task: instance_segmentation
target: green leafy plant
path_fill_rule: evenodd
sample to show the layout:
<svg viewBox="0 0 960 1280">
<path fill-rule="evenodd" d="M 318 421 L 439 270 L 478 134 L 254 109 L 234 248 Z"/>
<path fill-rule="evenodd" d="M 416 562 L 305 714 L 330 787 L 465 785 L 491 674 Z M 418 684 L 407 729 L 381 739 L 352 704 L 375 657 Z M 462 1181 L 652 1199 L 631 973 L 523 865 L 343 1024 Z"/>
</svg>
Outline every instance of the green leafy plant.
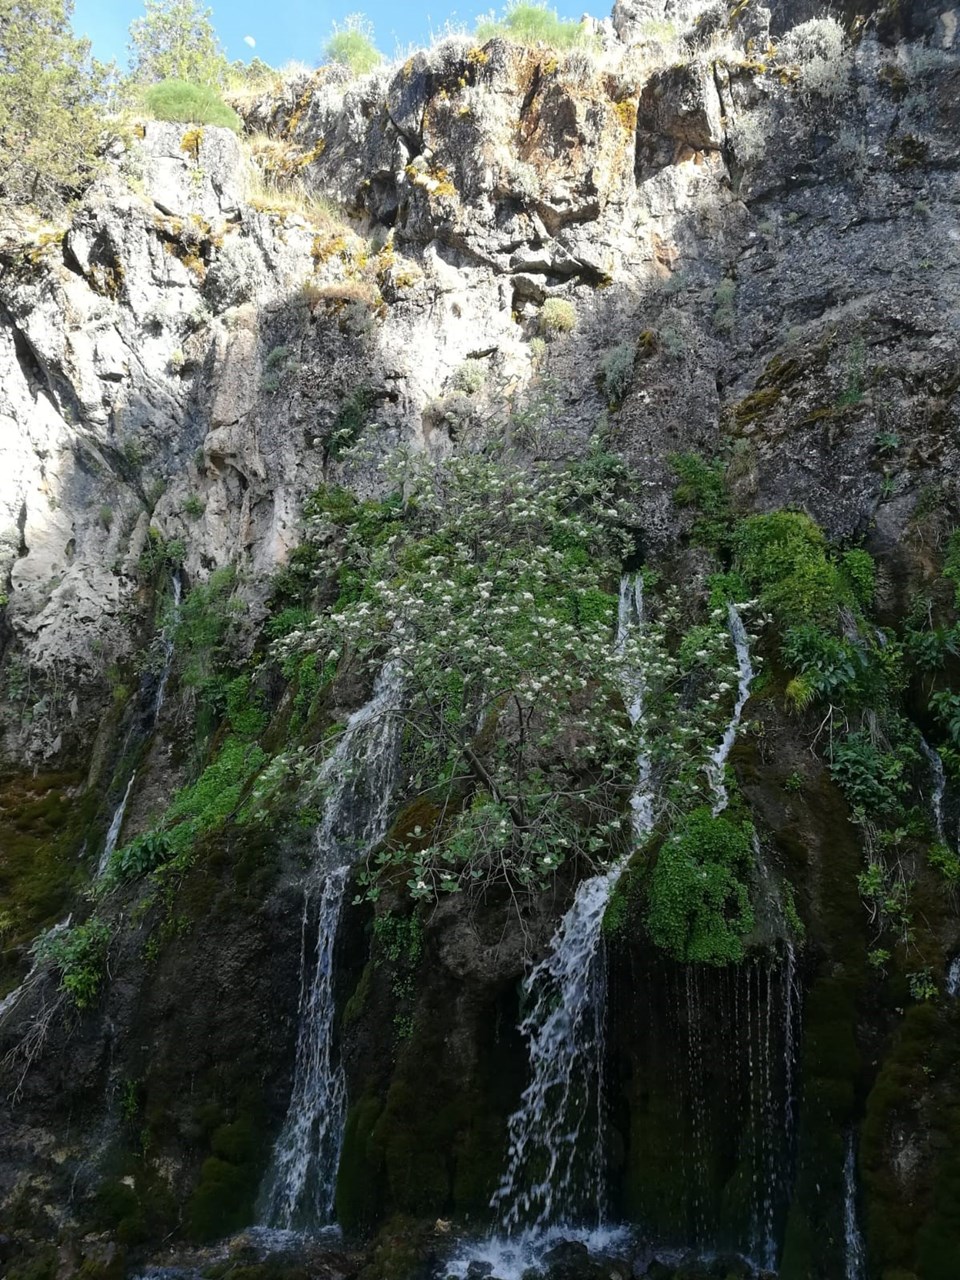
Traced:
<svg viewBox="0 0 960 1280">
<path fill-rule="evenodd" d="M 87 922 L 49 937 L 43 944 L 43 956 L 56 965 L 60 973 L 60 989 L 67 995 L 79 1011 L 91 1006 L 99 993 L 106 974 L 107 954 L 112 935 L 108 924 L 92 918 Z"/>
<path fill-rule="evenodd" d="M 738 823 L 725 816 L 714 817 L 709 807 L 701 806 L 686 815 L 660 845 L 650 882 L 646 924 L 653 942 L 681 962 L 720 965 L 742 961 L 744 953 L 744 939 L 753 926 L 754 918 L 748 884 L 753 865 L 752 828 L 749 823 Z"/>
<path fill-rule="evenodd" d="M 576 326 L 577 320 L 576 310 L 573 303 L 566 299 L 551 297 L 544 302 L 539 315 L 539 333 L 548 340 L 561 334 L 572 332 Z"/>
<path fill-rule="evenodd" d="M 345 18 L 342 24 L 334 23 L 333 30 L 324 47 L 323 56 L 325 61 L 345 66 L 353 75 L 364 75 L 374 70 L 382 62 L 382 56 L 375 45 L 373 24 L 361 13 L 351 13 Z"/>
<path fill-rule="evenodd" d="M 168 79 L 149 87 L 142 96 L 145 110 L 156 119 L 187 124 L 221 126 L 240 133 L 243 123 L 237 114 L 225 103 L 216 90 L 207 85 L 195 84 L 176 79 Z"/>
<path fill-rule="evenodd" d="M 211 19 L 211 10 L 199 8 L 195 0 L 144 0 L 145 13 L 130 24 L 130 50 L 133 81 L 142 85 L 172 79 L 210 87 L 221 83 L 227 70 L 227 60 L 216 36 Z"/>
<path fill-rule="evenodd" d="M 497 37 L 530 46 L 542 43 L 558 50 L 590 45 L 591 41 L 587 29 L 581 21 L 560 19 L 555 9 L 543 4 L 521 2 L 510 4 L 499 21 L 492 12 L 478 22 L 475 35 L 478 41 L 483 42 Z"/>
<path fill-rule="evenodd" d="M 633 344 L 627 343 L 616 346 L 604 354 L 600 361 L 598 372 L 602 389 L 608 404 L 615 406 L 623 399 L 630 385 L 637 350 Z"/>
<path fill-rule="evenodd" d="M 719 462 L 710 462 L 694 452 L 670 454 L 669 461 L 678 481 L 673 494 L 677 506 L 694 508 L 698 514 L 691 531 L 694 540 L 706 546 L 719 547 L 727 540 L 730 515 L 729 503 L 726 488 L 724 466 Z"/>
</svg>

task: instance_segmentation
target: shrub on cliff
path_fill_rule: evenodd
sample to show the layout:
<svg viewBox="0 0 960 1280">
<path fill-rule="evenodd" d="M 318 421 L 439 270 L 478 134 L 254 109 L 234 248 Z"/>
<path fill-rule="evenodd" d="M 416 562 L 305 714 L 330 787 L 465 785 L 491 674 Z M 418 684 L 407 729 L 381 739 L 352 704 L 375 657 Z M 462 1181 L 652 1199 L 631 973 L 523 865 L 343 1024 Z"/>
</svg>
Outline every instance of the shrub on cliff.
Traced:
<svg viewBox="0 0 960 1280">
<path fill-rule="evenodd" d="M 477 23 L 476 37 L 480 42 L 498 37 L 529 46 L 541 43 L 558 50 L 564 50 L 589 43 L 590 37 L 588 29 L 582 21 L 566 20 L 560 18 L 555 10 L 545 4 L 531 3 L 516 3 L 508 6 L 502 19 L 498 21 L 491 12 Z"/>
<path fill-rule="evenodd" d="M 155 119 L 173 122 L 223 126 L 239 132 L 241 128 L 241 121 L 234 111 L 226 105 L 215 90 L 206 86 L 170 79 L 149 87 L 143 98 L 145 108 Z"/>
<path fill-rule="evenodd" d="M 366 74 L 375 69 L 382 60 L 382 56 L 375 46 L 373 26 L 363 14 L 355 13 L 347 16 L 342 24 L 334 23 L 333 32 L 326 42 L 323 52 L 324 61 L 341 65 L 357 76 Z"/>
<path fill-rule="evenodd" d="M 49 212 L 93 176 L 102 126 L 102 104 L 106 83 L 106 69 L 89 57 L 89 41 L 75 37 L 69 24 L 73 6 L 68 0 L 4 0 L 0 7 L 0 64 L 3 68 L 3 90 L 0 94 L 0 200 L 28 203 Z"/>
</svg>

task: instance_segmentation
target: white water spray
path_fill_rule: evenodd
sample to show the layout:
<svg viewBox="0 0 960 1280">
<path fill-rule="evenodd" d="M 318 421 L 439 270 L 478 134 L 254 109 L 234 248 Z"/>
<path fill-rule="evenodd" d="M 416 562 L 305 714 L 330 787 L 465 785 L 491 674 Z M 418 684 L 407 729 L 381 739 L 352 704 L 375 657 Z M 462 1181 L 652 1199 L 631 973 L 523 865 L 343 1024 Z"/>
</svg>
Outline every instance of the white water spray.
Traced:
<svg viewBox="0 0 960 1280">
<path fill-rule="evenodd" d="M 379 673 L 371 699 L 350 717 L 334 752 L 323 765 L 322 781 L 326 790 L 324 817 L 314 833 L 315 868 L 305 896 L 302 930 L 300 1017 L 293 1086 L 288 1109 L 261 1192 L 260 1217 L 266 1224 L 287 1229 L 323 1225 L 333 1221 L 335 1184 L 345 1120 L 346 1092 L 344 1072 L 334 1042 L 335 1001 L 334 949 L 345 893 L 353 864 L 384 837 L 394 781 L 400 730 L 398 715 L 402 686 L 399 665 L 388 662 Z"/>
<path fill-rule="evenodd" d="M 948 997 L 955 998 L 960 994 L 960 955 L 956 955 L 950 963 L 947 970 L 946 985 L 946 993 Z"/>
<path fill-rule="evenodd" d="M 528 1043 L 530 1082 L 509 1122 L 508 1165 L 492 1201 L 501 1229 L 510 1235 L 518 1231 L 528 1240 L 581 1215 L 587 1207 L 602 1221 L 605 1206 L 601 1078 L 606 985 L 601 926 L 607 904 L 624 865 L 620 863 L 579 883 L 573 903 L 553 936 L 546 957 L 527 975 L 522 990 L 531 1007 L 518 1028 Z M 616 651 L 622 654 L 631 631 L 643 623 L 642 577 L 638 574 L 621 581 Z M 637 839 L 650 830 L 654 821 L 650 761 L 641 747 L 631 804 L 633 828 Z M 643 713 L 643 679 L 639 670 L 624 676 L 624 698 L 631 724 L 639 724 Z"/>
<path fill-rule="evenodd" d="M 714 793 L 713 816 L 717 816 L 728 806 L 728 795 L 724 779 L 725 765 L 735 741 L 743 709 L 749 697 L 750 686 L 754 675 L 749 648 L 749 639 L 735 604 L 729 603 L 728 608 L 728 627 L 735 649 L 739 676 L 738 690 L 733 712 L 721 742 L 711 756 L 707 770 L 710 783 Z"/>
<path fill-rule="evenodd" d="M 102 876 L 106 871 L 113 853 L 116 848 L 123 823 L 128 802 L 136 777 L 135 770 L 128 782 L 121 800 L 114 814 L 109 827 L 101 856 L 98 864 L 97 875 Z"/>
<path fill-rule="evenodd" d="M 858 1220 L 856 1194 L 856 1176 L 854 1138 L 851 1133 L 847 1140 L 844 1164 L 844 1204 L 845 1280 L 864 1280 L 865 1272 L 864 1248 Z"/>
<path fill-rule="evenodd" d="M 162 633 L 164 663 L 157 689 L 152 718 L 152 723 L 156 722 L 164 703 L 166 689 L 173 664 L 175 645 L 175 632 L 179 616 L 182 597 L 182 580 L 178 569 L 172 575 L 173 608 L 171 616 Z"/>
<path fill-rule="evenodd" d="M 942 843 L 946 843 L 945 829 L 943 808 L 946 789 L 946 777 L 943 762 L 938 752 L 927 743 L 921 735 L 920 742 L 921 751 L 929 765 L 932 779 L 931 807 L 934 819 L 934 824 L 938 839 Z"/>
</svg>

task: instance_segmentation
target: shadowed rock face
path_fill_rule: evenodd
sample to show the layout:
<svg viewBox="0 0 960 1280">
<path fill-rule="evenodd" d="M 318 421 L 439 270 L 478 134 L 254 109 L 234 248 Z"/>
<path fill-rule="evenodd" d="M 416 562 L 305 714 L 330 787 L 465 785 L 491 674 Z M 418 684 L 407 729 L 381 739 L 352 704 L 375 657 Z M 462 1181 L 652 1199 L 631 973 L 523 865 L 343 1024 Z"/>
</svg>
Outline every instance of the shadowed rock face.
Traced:
<svg viewBox="0 0 960 1280">
<path fill-rule="evenodd" d="M 934 548 L 957 522 L 960 261 L 955 226 L 960 89 L 955 12 L 921 4 L 864 14 L 852 47 L 834 56 L 793 28 L 819 14 L 792 0 L 727 18 L 711 7 L 618 2 L 591 55 L 452 40 L 357 82 L 325 69 L 242 107 L 250 130 L 270 133 L 280 169 L 330 205 L 290 207 L 258 191 L 244 145 L 224 130 L 151 123 L 121 146 L 64 227 L 28 232 L 14 220 L 0 232 L 0 894 L 14 915 L 3 992 L 27 972 L 30 940 L 77 905 L 134 759 L 138 770 L 124 834 L 142 832 L 195 769 L 196 692 L 175 679 L 156 727 L 149 723 L 149 644 L 162 618 L 171 544 L 188 587 L 233 564 L 250 614 L 237 639 L 243 661 L 256 649 L 273 577 L 300 541 L 304 500 L 322 481 L 381 498 L 379 463 L 401 444 L 440 457 L 483 441 L 516 440 L 518 407 L 551 426 L 518 442 L 532 457 L 579 458 L 597 433 L 631 468 L 646 557 L 694 592 L 705 584 L 706 561 L 686 544 L 692 516 L 673 502 L 672 453 L 726 454 L 733 498 L 743 512 L 799 507 L 842 544 L 860 541 L 878 560 L 877 618 L 895 624 L 934 572 Z M 106 1247 L 153 1248 L 171 1233 L 203 1240 L 247 1226 L 270 1145 L 287 1109 L 296 1036 L 303 832 L 258 836 L 228 827 L 211 840 L 152 950 L 149 910 L 118 893 L 111 983 L 96 1008 L 56 1018 L 1 1127 L 0 1194 L 19 1247 L 45 1240 L 76 1268 Z M 782 1277 L 842 1277 L 844 1133 L 857 1127 L 870 1275 L 924 1280 L 957 1274 L 957 1012 L 947 1005 L 910 1007 L 880 992 L 865 963 L 870 939 L 856 890 L 860 851 L 845 805 L 824 770 L 799 798 L 783 782 L 809 755 L 796 726 L 770 699 L 752 714 L 765 732 L 732 756 L 744 793 L 796 895 L 809 934 L 793 1180 L 775 1204 Z M 502 1167 L 506 1124 L 525 1079 L 516 987 L 527 957 L 541 953 L 573 891 L 567 882 L 520 917 L 501 902 L 446 902 L 428 921 L 415 977 L 372 959 L 368 908 L 347 909 L 338 946 L 341 1047 L 350 1103 L 337 1204 L 345 1228 L 370 1234 L 395 1214 L 482 1222 Z M 655 1031 L 684 980 L 636 942 L 611 952 L 611 1164 L 618 1210 L 669 1237 L 692 1220 L 670 1107 L 684 1103 Z M 714 1161 L 698 1194 L 727 1225 L 749 1220 L 745 1168 L 719 1110 L 705 1124 Z M 922 869 L 918 876 L 935 964 L 957 947 L 956 907 Z M 56 985 L 51 976 L 0 1030 L 0 1050 L 12 1049 Z M 576 327 L 541 344 L 543 305 L 552 298 L 572 304 Z M 363 701 L 363 689 L 339 687 L 316 736 Z M 412 1263 L 405 1237 L 378 1253 L 379 1275 Z M 618 348 L 627 372 L 611 395 L 602 362 Z M 656 975 L 643 1022 L 630 992 Z M 704 1043 L 723 1049 L 703 994 Z M 483 372 L 468 392 L 459 372 L 469 359 Z M 715 1073 L 735 1090 L 739 1063 L 728 1060 Z M 339 456 L 359 436 L 365 458 Z"/>
</svg>

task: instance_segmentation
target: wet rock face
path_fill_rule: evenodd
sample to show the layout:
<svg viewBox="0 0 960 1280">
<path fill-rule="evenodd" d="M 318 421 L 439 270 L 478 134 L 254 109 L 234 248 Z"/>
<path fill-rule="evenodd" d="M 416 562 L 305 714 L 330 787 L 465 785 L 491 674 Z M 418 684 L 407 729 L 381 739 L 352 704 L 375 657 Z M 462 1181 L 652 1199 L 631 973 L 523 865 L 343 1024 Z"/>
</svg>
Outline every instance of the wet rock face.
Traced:
<svg viewBox="0 0 960 1280">
<path fill-rule="evenodd" d="M 233 563 L 255 620 L 299 536 L 305 497 L 324 480 L 368 497 L 385 491 L 377 464 L 399 444 L 438 455 L 503 438 L 539 457 L 576 458 L 599 436 L 631 466 L 646 556 L 674 557 L 689 520 L 673 503 L 673 452 L 729 453 L 733 493 L 742 510 L 805 509 L 838 541 L 862 539 L 880 561 L 879 613 L 893 621 L 930 568 L 929 534 L 956 521 L 960 345 L 955 217 L 959 93 L 954 13 L 919 4 L 876 15 L 852 52 L 813 61 L 767 50 L 815 14 L 793 1 L 739 15 L 731 36 L 714 8 L 619 0 L 596 57 L 454 40 L 356 83 L 325 70 L 249 107 L 249 124 L 288 147 L 306 191 L 329 198 L 336 210 L 281 208 L 257 192 L 243 146 L 227 131 L 151 123 L 115 157 L 64 228 L 0 235 L 0 742 L 4 854 L 24 879 L 11 946 L 19 965 L 35 933 L 64 914 L 82 881 L 82 828 L 62 819 L 75 800 L 101 804 L 123 741 L 114 692 L 154 627 L 150 547 L 176 545 L 188 586 Z M 57 1029 L 5 1128 L 13 1155 L 0 1160 L 2 1192 L 37 1236 L 73 1220 L 67 1182 L 97 1211 L 83 1225 L 138 1247 L 178 1227 L 203 1238 L 246 1225 L 269 1143 L 286 1109 L 294 1045 L 301 849 L 262 850 L 231 831 L 187 883 L 188 931 L 150 968 L 130 927 L 104 1008 Z M 842 802 L 822 775 L 807 816 L 783 798 L 781 761 L 801 759 L 793 726 L 757 713 L 778 749 L 769 759 L 735 758 L 747 796 L 797 883 L 812 945 L 804 1080 L 813 1103 L 797 1133 L 798 1189 L 784 1217 L 786 1275 L 836 1277 L 844 1126 L 865 1110 L 863 1162 L 872 1232 L 885 1261 L 947 1256 L 956 1173 L 951 1062 L 957 1017 L 914 1016 L 893 1034 L 895 1010 L 867 1010 L 864 926 L 854 886 L 858 860 Z M 342 937 L 341 1044 L 351 1096 L 337 1211 L 350 1230 L 371 1231 L 393 1214 L 486 1216 L 526 1064 L 517 1029 L 519 975 L 548 939 L 570 888 L 519 918 L 509 904 L 445 902 L 430 921 L 414 989 L 371 949 L 368 914 L 348 912 Z M 616 1140 L 624 1206 L 659 1212 L 663 1188 L 640 1170 L 638 1151 L 669 1166 L 668 1085 L 651 1099 L 644 1080 L 670 1074 L 629 998 L 650 957 L 615 956 Z M 131 818 L 139 831 L 189 770 L 189 692 L 148 752 Z M 722 1121 L 713 1137 L 727 1166 L 709 1173 L 715 1210 L 747 1180 Z M 145 1132 L 156 1145 L 157 1184 L 130 1188 L 126 1157 Z M 652 30 L 690 31 L 697 22 L 716 44 L 657 55 Z M 557 1280 L 593 1272 L 572 1243 L 548 1263 Z M 703 585 L 705 564 L 686 553 L 682 581 Z M 547 325 L 546 302 L 569 304 L 570 324 Z M 650 1255 L 648 1275 L 694 1274 Z M 945 946 L 952 923 L 931 909 Z M 364 457 L 342 456 L 359 437 Z"/>
</svg>

